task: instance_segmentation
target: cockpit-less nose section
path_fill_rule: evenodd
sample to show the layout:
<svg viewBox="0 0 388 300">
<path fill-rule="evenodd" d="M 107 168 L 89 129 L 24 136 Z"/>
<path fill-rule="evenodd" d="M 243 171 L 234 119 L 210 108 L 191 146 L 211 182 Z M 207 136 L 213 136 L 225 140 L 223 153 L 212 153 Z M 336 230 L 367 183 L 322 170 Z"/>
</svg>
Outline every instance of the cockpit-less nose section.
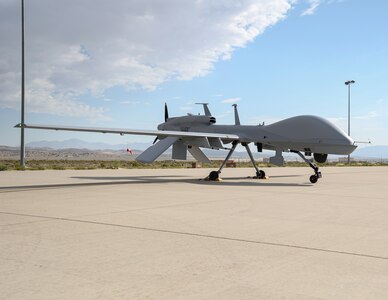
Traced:
<svg viewBox="0 0 388 300">
<path fill-rule="evenodd" d="M 189 115 L 177 117 L 169 117 L 167 105 L 165 105 L 165 122 L 158 125 L 157 130 L 139 130 L 81 127 L 54 126 L 27 124 L 19 124 L 15 127 L 43 129 L 77 131 L 140 135 L 151 135 L 156 136 L 154 144 L 138 156 L 136 160 L 143 163 L 151 163 L 172 146 L 172 159 L 186 160 L 188 151 L 196 160 L 206 163 L 211 163 L 201 148 L 230 150 L 218 170 L 210 172 L 208 179 L 214 181 L 218 179 L 219 175 L 239 143 L 244 146 L 256 171 L 256 178 L 260 179 L 265 178 L 265 172 L 257 167 L 248 144 L 254 143 L 260 153 L 263 149 L 275 151 L 275 155 L 270 158 L 270 163 L 282 166 L 284 162 L 283 153 L 288 152 L 296 153 L 314 170 L 314 174 L 310 176 L 310 182 L 316 183 L 321 176 L 318 166 L 312 161 L 307 159 L 306 156 L 313 156 L 315 162 L 322 163 L 326 162 L 328 154 L 335 154 L 346 155 L 352 153 L 356 148 L 354 141 L 341 130 L 328 121 L 320 117 L 307 115 L 293 117 L 268 125 L 241 125 L 236 103 L 234 104 L 235 124 L 231 125 L 216 125 L 216 118 L 212 116 L 207 103 L 197 103 L 203 105 L 204 115 Z"/>
</svg>

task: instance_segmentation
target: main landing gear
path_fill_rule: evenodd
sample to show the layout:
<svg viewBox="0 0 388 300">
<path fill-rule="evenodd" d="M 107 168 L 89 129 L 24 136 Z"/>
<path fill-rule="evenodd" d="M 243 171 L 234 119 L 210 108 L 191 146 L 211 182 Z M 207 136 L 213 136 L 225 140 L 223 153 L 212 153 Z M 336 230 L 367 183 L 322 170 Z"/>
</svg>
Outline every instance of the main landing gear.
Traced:
<svg viewBox="0 0 388 300">
<path fill-rule="evenodd" d="M 265 179 L 266 177 L 265 172 L 263 170 L 259 170 L 254 160 L 253 156 L 249 147 L 247 143 L 242 143 L 242 147 L 243 146 L 245 147 L 248 154 L 254 167 L 256 171 L 256 176 L 253 178 L 261 179 Z"/>
<path fill-rule="evenodd" d="M 319 172 L 319 167 L 314 163 L 310 161 L 299 151 L 291 150 L 290 152 L 298 154 L 314 171 L 315 174 L 310 176 L 311 177 L 309 179 L 311 183 L 315 183 L 319 180 L 318 179 L 322 177 L 320 170 Z"/>
<path fill-rule="evenodd" d="M 219 180 L 219 175 L 226 164 L 227 160 L 228 161 L 235 150 L 239 142 L 235 141 L 232 143 L 232 147 L 218 170 L 219 171 L 212 171 L 207 178 L 207 179 L 211 181 L 215 181 Z M 252 178 L 262 179 L 266 178 L 265 172 L 263 170 L 259 170 L 255 163 L 253 156 L 249 147 L 247 143 L 242 143 L 242 147 L 243 145 L 245 147 L 253 165 L 256 171 L 256 176 Z"/>
</svg>

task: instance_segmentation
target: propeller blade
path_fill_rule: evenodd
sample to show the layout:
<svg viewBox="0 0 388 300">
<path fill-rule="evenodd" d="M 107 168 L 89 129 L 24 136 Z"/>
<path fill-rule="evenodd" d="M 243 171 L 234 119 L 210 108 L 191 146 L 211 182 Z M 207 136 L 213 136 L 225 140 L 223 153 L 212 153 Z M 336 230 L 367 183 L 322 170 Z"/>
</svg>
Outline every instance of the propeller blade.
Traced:
<svg viewBox="0 0 388 300">
<path fill-rule="evenodd" d="M 169 117 L 167 103 L 165 103 L 165 116 L 164 114 L 165 123 L 167 121 Z"/>
<path fill-rule="evenodd" d="M 158 139 L 158 138 L 157 136 L 153 142 L 154 145 L 157 141 Z"/>
</svg>

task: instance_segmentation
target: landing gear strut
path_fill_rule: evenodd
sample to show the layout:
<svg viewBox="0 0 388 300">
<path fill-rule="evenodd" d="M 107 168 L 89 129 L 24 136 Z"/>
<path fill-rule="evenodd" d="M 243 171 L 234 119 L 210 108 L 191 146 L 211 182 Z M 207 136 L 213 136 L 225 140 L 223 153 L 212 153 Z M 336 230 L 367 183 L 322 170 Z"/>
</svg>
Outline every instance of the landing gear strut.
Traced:
<svg viewBox="0 0 388 300">
<path fill-rule="evenodd" d="M 315 174 L 310 176 L 309 180 L 310 180 L 311 183 L 315 183 L 319 180 L 318 179 L 322 177 L 320 170 L 319 172 L 319 167 L 314 163 L 313 163 L 306 158 L 300 151 L 291 150 L 290 152 L 298 154 L 314 171 Z"/>
<path fill-rule="evenodd" d="M 235 141 L 231 144 L 233 145 L 225 159 L 218 170 L 219 171 L 212 171 L 207 178 L 208 180 L 212 181 L 216 181 L 219 179 L 219 175 L 226 164 L 227 160 L 228 161 L 235 150 L 238 144 L 238 141 Z M 253 178 L 264 179 L 265 177 L 265 173 L 263 170 L 259 170 L 255 163 L 253 156 L 249 147 L 247 143 L 242 143 L 242 144 L 246 149 L 247 152 L 256 171 L 256 176 Z"/>
<path fill-rule="evenodd" d="M 219 179 L 219 175 L 224 167 L 226 163 L 229 159 L 235 150 L 238 144 L 237 140 L 232 143 L 232 147 L 227 155 L 225 159 L 218 170 L 219 171 L 214 171 L 210 172 L 210 173 L 207 179 L 211 181 L 216 181 Z"/>
<path fill-rule="evenodd" d="M 265 172 L 263 170 L 259 170 L 254 160 L 253 156 L 249 147 L 247 143 L 243 143 L 241 144 L 245 147 L 248 154 L 254 167 L 256 171 L 256 175 L 255 178 L 260 179 L 264 179 L 265 177 Z"/>
</svg>

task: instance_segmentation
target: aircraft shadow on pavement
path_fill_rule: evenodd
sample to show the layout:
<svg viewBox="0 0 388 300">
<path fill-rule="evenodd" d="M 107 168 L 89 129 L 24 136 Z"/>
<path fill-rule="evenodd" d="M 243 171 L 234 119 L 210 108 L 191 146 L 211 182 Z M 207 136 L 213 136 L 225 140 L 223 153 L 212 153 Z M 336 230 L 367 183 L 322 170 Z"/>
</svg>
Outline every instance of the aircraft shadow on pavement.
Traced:
<svg viewBox="0 0 388 300">
<path fill-rule="evenodd" d="M 76 187 L 119 185 L 144 184 L 167 183 L 183 183 L 212 186 L 253 186 L 268 187 L 272 186 L 285 187 L 291 187 L 314 186 L 309 183 L 274 183 L 251 178 L 243 177 L 229 177 L 223 178 L 221 182 L 216 182 L 193 178 L 188 176 L 179 176 L 173 175 L 171 176 L 132 176 L 120 177 L 108 176 L 110 177 L 102 176 L 97 176 L 93 177 L 89 176 L 85 176 L 69 177 L 73 179 L 88 180 L 92 180 L 96 182 L 81 182 L 57 184 L 21 185 L 17 186 L 6 186 L 0 187 L 0 193 L 34 190 L 67 188 Z M 300 176 L 298 175 L 290 175 L 286 177 Z"/>
<path fill-rule="evenodd" d="M 308 186 L 312 186 L 312 184 L 290 183 L 278 183 L 264 182 L 262 180 L 246 177 L 228 177 L 224 178 L 219 182 L 210 181 L 202 179 L 198 179 L 187 176 L 175 176 L 177 175 L 171 176 L 165 175 L 167 176 L 139 176 L 117 177 L 112 176 L 108 177 L 89 177 L 91 176 L 71 177 L 76 179 L 99 180 L 129 180 L 122 183 L 161 183 L 165 182 L 176 183 L 182 182 L 180 183 L 200 184 L 213 185 L 246 186 Z M 275 177 L 298 177 L 302 175 L 286 175 L 284 176 L 272 176 Z M 235 180 L 245 180 L 243 181 L 237 181 Z"/>
<path fill-rule="evenodd" d="M 222 182 L 215 182 L 204 180 L 198 180 L 193 183 L 210 185 L 231 186 L 244 186 L 249 187 L 247 186 L 272 187 L 276 186 L 279 187 L 294 187 L 313 186 L 313 184 L 307 183 L 279 183 L 268 182 L 268 180 L 262 180 L 244 177 L 239 177 L 241 178 L 222 178 Z M 234 180 L 243 180 L 245 181 L 240 181 L 238 182 L 232 180 Z"/>
</svg>

